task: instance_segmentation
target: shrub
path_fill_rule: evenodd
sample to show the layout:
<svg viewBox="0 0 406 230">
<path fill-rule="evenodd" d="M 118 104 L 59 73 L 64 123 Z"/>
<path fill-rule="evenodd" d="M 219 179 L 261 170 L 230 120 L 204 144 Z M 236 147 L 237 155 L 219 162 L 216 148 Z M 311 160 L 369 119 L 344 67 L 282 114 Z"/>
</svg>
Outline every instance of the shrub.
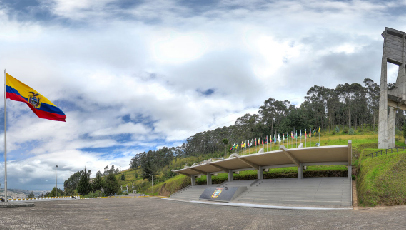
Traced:
<svg viewBox="0 0 406 230">
<path fill-rule="evenodd" d="M 85 198 L 91 198 L 104 197 L 105 195 L 104 193 L 99 190 L 96 190 L 98 191 L 88 193 L 88 194 L 81 197 Z"/>
<path fill-rule="evenodd" d="M 406 138 L 406 121 L 403 126 L 403 137 Z"/>
<path fill-rule="evenodd" d="M 348 127 L 344 127 L 343 130 L 343 134 L 348 134 L 348 130 L 349 132 Z"/>
<path fill-rule="evenodd" d="M 339 133 L 340 131 L 339 127 L 337 126 L 336 126 L 334 131 L 336 132 L 334 133 Z"/>
<path fill-rule="evenodd" d="M 350 128 L 348 132 L 350 136 L 351 135 L 354 135 L 355 133 L 354 129 L 352 128 Z"/>
</svg>

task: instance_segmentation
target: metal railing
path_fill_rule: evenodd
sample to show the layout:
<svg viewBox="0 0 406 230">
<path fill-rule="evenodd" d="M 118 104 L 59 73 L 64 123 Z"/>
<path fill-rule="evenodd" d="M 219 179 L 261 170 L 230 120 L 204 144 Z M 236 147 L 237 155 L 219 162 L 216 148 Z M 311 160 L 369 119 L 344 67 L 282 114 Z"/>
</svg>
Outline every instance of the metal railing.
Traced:
<svg viewBox="0 0 406 230">
<path fill-rule="evenodd" d="M 399 153 L 399 148 L 405 150 L 406 147 L 404 146 L 402 147 L 391 148 L 389 149 L 381 150 L 364 155 L 367 156 L 371 156 L 373 158 L 375 154 L 375 158 L 376 157 L 380 154 L 380 155 L 384 155 L 383 153 L 385 150 L 385 155 L 389 154 L 388 153 L 388 150 L 392 151 L 389 153 L 393 153 L 395 148 L 396 150 L 396 152 Z"/>
</svg>

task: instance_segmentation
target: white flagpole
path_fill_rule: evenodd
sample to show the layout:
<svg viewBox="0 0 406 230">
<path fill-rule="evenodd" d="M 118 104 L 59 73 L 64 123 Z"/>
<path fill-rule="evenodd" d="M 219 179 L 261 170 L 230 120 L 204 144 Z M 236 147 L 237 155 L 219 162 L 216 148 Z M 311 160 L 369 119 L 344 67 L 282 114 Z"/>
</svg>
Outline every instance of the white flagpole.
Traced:
<svg viewBox="0 0 406 230">
<path fill-rule="evenodd" d="M 6 123 L 7 125 L 6 118 L 6 68 L 4 71 L 4 161 L 5 177 L 4 181 L 5 195 L 5 202 L 8 202 L 7 195 L 7 172 L 6 161 L 7 157 L 6 144 Z"/>
<path fill-rule="evenodd" d="M 292 148 L 294 148 L 294 135 L 292 131 L 291 134 L 291 138 L 293 134 L 293 138 L 291 139 L 292 141 Z"/>
<path fill-rule="evenodd" d="M 301 129 L 300 131 L 300 144 L 301 142 Z"/>
</svg>

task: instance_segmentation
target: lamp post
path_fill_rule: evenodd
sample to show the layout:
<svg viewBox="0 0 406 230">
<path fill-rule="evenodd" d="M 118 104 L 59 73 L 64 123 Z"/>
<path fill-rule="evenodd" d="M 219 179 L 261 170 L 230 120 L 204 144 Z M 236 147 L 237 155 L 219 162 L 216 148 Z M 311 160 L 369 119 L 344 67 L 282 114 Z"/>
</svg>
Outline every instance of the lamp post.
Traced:
<svg viewBox="0 0 406 230">
<path fill-rule="evenodd" d="M 153 176 L 155 175 L 151 174 L 147 174 L 147 175 L 151 175 L 152 177 L 152 182 L 151 193 L 153 193 Z"/>
<path fill-rule="evenodd" d="M 55 186 L 56 190 L 56 198 L 58 196 L 57 185 L 57 173 L 58 165 L 56 165 L 56 188 Z"/>
</svg>

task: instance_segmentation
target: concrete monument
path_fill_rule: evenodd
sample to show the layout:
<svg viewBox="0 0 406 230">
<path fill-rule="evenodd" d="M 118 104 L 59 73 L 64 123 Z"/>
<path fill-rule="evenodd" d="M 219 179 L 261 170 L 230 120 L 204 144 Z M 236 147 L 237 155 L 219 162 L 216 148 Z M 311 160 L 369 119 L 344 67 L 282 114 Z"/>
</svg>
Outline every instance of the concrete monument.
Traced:
<svg viewBox="0 0 406 230">
<path fill-rule="evenodd" d="M 386 149 L 395 147 L 395 118 L 396 110 L 406 110 L 406 93 L 405 54 L 405 32 L 386 27 L 382 35 L 384 39 L 382 63 L 381 67 L 380 90 L 378 138 L 378 148 Z M 387 80 L 387 62 L 395 64 L 399 66 L 397 79 L 394 88 L 388 91 Z"/>
</svg>

